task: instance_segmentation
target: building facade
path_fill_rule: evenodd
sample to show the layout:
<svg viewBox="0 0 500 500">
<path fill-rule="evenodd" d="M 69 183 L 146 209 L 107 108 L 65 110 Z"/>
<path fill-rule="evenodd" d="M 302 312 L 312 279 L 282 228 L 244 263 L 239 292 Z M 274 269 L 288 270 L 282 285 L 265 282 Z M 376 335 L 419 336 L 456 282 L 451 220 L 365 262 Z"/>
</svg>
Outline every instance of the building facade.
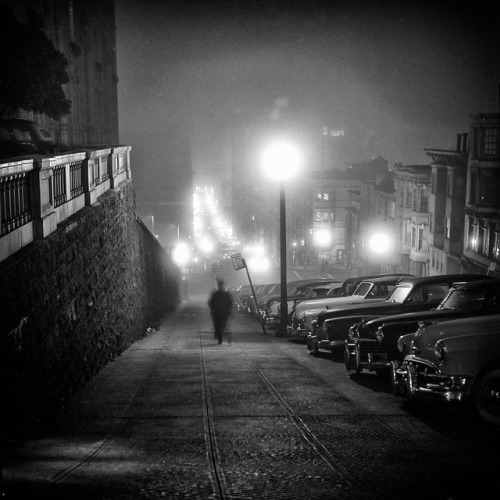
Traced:
<svg viewBox="0 0 500 500">
<path fill-rule="evenodd" d="M 69 82 L 63 86 L 66 97 L 72 102 L 70 114 L 58 120 L 50 119 L 45 115 L 23 110 L 19 110 L 11 116 L 35 121 L 41 124 L 51 132 L 58 143 L 69 145 L 115 145 L 119 144 L 117 82 L 115 9 L 114 0 L 77 0 L 47 1 L 25 0 L 21 2 L 14 0 L 4 0 L 3 4 L 12 11 L 19 22 L 26 22 L 35 12 L 42 25 L 41 29 L 53 44 L 68 60 L 67 72 L 69 76 Z"/>
<path fill-rule="evenodd" d="M 464 220 L 464 210 L 466 195 L 467 153 L 467 134 L 458 134 L 456 150 L 452 151 L 432 149 L 425 149 L 426 153 L 431 159 L 431 188 L 429 196 L 429 208 L 431 214 L 429 232 L 429 275 L 461 273 L 462 263 Z"/>
<path fill-rule="evenodd" d="M 467 179 L 462 266 L 465 271 L 485 273 L 500 276 L 500 130 L 500 113 L 495 113 L 473 115 L 470 133 L 472 143 L 470 148 L 467 175 Z"/>
<path fill-rule="evenodd" d="M 428 276 L 430 222 L 429 197 L 431 178 L 431 165 L 395 165 L 396 215 L 398 222 L 398 240 L 401 256 L 402 272 L 412 274 L 416 276 Z"/>
</svg>

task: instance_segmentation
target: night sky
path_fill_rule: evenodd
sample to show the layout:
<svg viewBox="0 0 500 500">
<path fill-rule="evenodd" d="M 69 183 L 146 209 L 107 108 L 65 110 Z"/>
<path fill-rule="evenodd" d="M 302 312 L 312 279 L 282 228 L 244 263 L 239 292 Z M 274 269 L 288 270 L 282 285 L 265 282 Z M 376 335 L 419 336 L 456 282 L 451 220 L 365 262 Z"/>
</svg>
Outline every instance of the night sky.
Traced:
<svg viewBox="0 0 500 500">
<path fill-rule="evenodd" d="M 332 163 L 339 166 L 381 155 L 392 165 L 398 161 L 406 164 L 429 163 L 423 148 L 453 149 L 457 133 L 468 132 L 471 113 L 498 111 L 500 74 L 500 2 L 478 0 L 464 6 L 457 2 L 395 1 L 302 1 L 192 2 L 117 0 L 116 15 L 118 51 L 120 139 L 134 148 L 136 165 L 161 159 L 166 148 L 175 147 L 177 133 L 191 141 L 193 166 L 197 183 L 228 176 L 233 144 L 247 137 L 259 148 L 259 138 L 275 125 L 289 132 L 300 141 L 307 167 L 313 170 L 321 165 L 322 127 L 344 131 L 344 138 L 330 140 Z"/>
</svg>

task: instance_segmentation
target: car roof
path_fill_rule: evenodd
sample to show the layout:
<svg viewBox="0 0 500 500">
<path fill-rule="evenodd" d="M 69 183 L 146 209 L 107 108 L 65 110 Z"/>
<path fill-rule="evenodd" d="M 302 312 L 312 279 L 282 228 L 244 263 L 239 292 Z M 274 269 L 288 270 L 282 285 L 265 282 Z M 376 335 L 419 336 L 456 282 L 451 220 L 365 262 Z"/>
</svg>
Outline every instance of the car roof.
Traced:
<svg viewBox="0 0 500 500">
<path fill-rule="evenodd" d="M 356 277 L 350 277 L 345 279 L 343 283 L 349 283 L 365 281 L 392 276 L 413 277 L 414 275 L 403 273 L 393 273 L 391 274 L 380 274 L 364 275 Z"/>
<path fill-rule="evenodd" d="M 372 278 L 366 278 L 362 280 L 361 280 L 360 284 L 364 282 L 375 283 L 393 283 L 398 281 L 402 279 L 404 279 L 404 275 L 396 274 L 392 275 L 388 275 L 380 276 Z"/>
<path fill-rule="evenodd" d="M 340 280 L 333 278 L 314 278 L 316 279 L 311 279 L 301 280 L 295 283 L 295 286 L 299 287 L 304 286 L 315 286 L 315 285 L 319 286 L 323 284 L 327 284 L 332 283 L 341 282 Z M 287 284 L 294 284 L 294 282 L 290 282 Z"/>
<path fill-rule="evenodd" d="M 475 288 L 479 289 L 490 288 L 500 288 L 500 279 L 495 278 L 493 279 L 477 280 L 464 283 L 457 282 L 454 288 L 459 289 L 468 289 Z"/>
<path fill-rule="evenodd" d="M 399 284 L 403 285 L 407 284 L 414 285 L 422 283 L 434 284 L 435 283 L 437 284 L 445 281 L 446 282 L 474 281 L 488 279 L 487 275 L 475 274 L 448 274 L 444 275 L 439 275 L 424 277 L 403 277 Z M 492 277 L 489 279 L 493 279 Z"/>
</svg>

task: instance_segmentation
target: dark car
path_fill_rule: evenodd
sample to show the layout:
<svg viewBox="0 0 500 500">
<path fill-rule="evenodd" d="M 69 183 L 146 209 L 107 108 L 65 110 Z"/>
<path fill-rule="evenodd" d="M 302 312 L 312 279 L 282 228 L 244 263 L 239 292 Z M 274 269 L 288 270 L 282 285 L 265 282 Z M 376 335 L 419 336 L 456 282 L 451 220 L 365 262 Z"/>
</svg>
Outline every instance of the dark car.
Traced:
<svg viewBox="0 0 500 500">
<path fill-rule="evenodd" d="M 444 321 L 475 316 L 500 313 L 500 279 L 487 279 L 465 283 L 458 283 L 450 289 L 447 295 L 439 305 L 433 310 L 381 317 L 351 326 L 349 338 L 345 345 L 346 352 L 345 357 L 347 369 L 354 369 L 359 372 L 364 369 L 378 372 L 392 369 L 392 361 L 402 362 L 404 355 L 398 349 L 398 339 L 403 335 L 414 333 L 418 330 L 420 324 L 432 324 Z"/>
<path fill-rule="evenodd" d="M 19 119 L 5 119 L 0 121 L 0 157 L 5 158 L 9 158 L 19 156 L 37 154 L 52 154 L 56 152 L 55 140 L 47 130 L 37 123 L 32 121 Z"/>
<path fill-rule="evenodd" d="M 327 334 L 323 332 L 325 321 L 331 318 L 338 318 L 346 316 L 384 316 L 429 310 L 438 306 L 454 283 L 461 282 L 475 281 L 487 278 L 484 274 L 450 274 L 427 277 L 403 277 L 385 301 L 381 302 L 358 305 L 353 307 L 333 308 L 321 311 L 312 327 L 312 333 L 321 338 L 335 336 L 334 331 Z M 337 333 L 347 339 L 348 330 L 344 329 Z"/>
<path fill-rule="evenodd" d="M 452 320 L 429 325 L 422 325 L 415 336 L 412 347 L 412 354 L 406 356 L 401 366 L 393 369 L 392 381 L 394 394 L 403 396 L 412 401 L 426 400 L 448 404 L 468 401 L 482 419 L 491 424 L 500 425 L 500 313 Z"/>
</svg>

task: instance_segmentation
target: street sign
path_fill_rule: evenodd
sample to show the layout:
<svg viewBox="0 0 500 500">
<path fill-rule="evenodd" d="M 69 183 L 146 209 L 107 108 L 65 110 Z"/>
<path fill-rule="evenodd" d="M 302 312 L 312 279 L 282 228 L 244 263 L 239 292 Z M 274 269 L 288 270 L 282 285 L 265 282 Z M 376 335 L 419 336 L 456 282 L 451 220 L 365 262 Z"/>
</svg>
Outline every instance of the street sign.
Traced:
<svg viewBox="0 0 500 500">
<path fill-rule="evenodd" d="M 237 270 L 242 269 L 246 267 L 244 260 L 241 255 L 242 254 L 239 253 L 231 255 L 232 262 L 235 270 Z"/>
</svg>

